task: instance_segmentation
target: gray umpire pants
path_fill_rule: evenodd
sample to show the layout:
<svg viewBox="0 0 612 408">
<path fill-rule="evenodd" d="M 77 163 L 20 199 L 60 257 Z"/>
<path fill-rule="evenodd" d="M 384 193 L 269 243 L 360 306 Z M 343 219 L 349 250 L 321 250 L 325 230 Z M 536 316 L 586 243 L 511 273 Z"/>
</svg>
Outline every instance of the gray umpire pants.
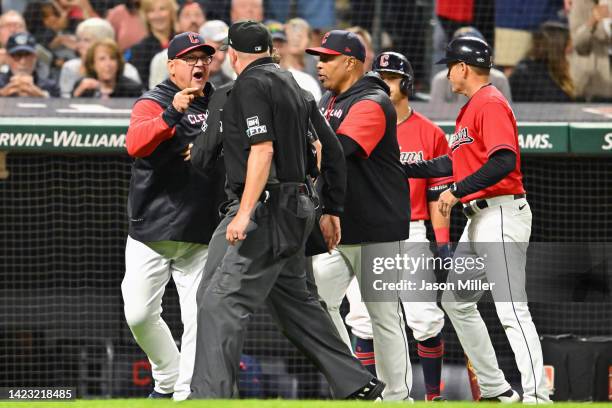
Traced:
<svg viewBox="0 0 612 408">
<path fill-rule="evenodd" d="M 256 308 L 265 303 L 283 334 L 316 365 L 328 380 L 334 397 L 338 399 L 347 397 L 368 383 L 372 377 L 353 356 L 338 334 L 328 314 L 307 286 L 304 244 L 314 222 L 314 205 L 309 197 L 297 191 L 282 188 L 273 194 L 267 202 L 260 202 L 252 215 L 245 240 L 231 247 L 225 237 L 227 227 L 236 214 L 239 205 L 237 201 L 231 204 L 225 217 L 216 230 L 211 240 L 204 275 L 197 293 L 198 317 L 195 366 L 191 384 L 191 398 L 230 398 L 238 396 L 237 386 L 240 360 L 247 325 Z"/>
</svg>

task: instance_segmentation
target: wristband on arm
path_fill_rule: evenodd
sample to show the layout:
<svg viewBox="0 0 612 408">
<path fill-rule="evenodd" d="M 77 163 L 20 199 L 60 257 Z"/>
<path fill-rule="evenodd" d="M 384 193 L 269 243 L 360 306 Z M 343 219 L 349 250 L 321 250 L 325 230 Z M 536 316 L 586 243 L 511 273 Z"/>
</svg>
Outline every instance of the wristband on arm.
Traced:
<svg viewBox="0 0 612 408">
<path fill-rule="evenodd" d="M 450 187 L 451 183 L 448 183 L 439 185 L 436 186 L 428 187 L 426 191 L 426 197 L 428 202 L 437 201 L 441 193 L 448 189 Z"/>
</svg>

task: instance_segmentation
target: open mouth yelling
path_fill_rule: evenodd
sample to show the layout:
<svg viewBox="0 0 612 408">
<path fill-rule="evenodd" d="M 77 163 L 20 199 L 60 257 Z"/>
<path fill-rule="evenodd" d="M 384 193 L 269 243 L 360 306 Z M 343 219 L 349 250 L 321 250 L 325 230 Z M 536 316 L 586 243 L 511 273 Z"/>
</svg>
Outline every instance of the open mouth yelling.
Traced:
<svg viewBox="0 0 612 408">
<path fill-rule="evenodd" d="M 206 81 L 206 76 L 204 71 L 200 69 L 195 69 L 193 73 L 192 74 L 192 86 L 203 88 L 204 85 Z"/>
</svg>

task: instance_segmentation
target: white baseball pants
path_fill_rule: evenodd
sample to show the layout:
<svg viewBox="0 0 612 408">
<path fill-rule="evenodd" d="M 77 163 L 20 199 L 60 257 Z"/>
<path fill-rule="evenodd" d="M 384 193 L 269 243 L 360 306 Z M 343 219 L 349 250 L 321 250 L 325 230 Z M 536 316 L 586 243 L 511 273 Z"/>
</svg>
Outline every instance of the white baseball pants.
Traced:
<svg viewBox="0 0 612 408">
<path fill-rule="evenodd" d="M 409 291 L 402 291 L 402 297 L 407 326 L 413 331 L 414 338 L 418 341 L 423 341 L 433 337 L 440 333 L 444 325 L 444 313 L 437 305 L 435 292 L 425 293 L 431 296 L 431 301 L 423 301 L 422 297 L 424 293 L 420 294 L 418 301 L 411 301 Z M 346 317 L 346 324 L 351 327 L 352 334 L 363 339 L 373 339 L 371 320 L 364 302 L 362 300 L 361 294 L 356 279 L 352 279 L 346 294 L 350 304 L 350 311 Z M 431 258 L 434 254 L 421 243 L 428 243 L 424 221 L 412 221 L 410 225 L 410 236 L 403 247 L 405 253 L 412 257 L 424 256 Z M 434 271 L 427 269 L 417 270 L 414 279 L 419 282 L 423 280 L 430 282 L 436 282 Z"/>
<path fill-rule="evenodd" d="M 128 236 L 125 255 L 126 271 L 122 284 L 125 317 L 136 341 L 148 357 L 151 364 L 155 391 L 162 393 L 174 393 L 174 400 L 185 400 L 190 393 L 190 385 L 193 372 L 195 357 L 197 313 L 196 294 L 206 262 L 208 249 L 207 245 L 167 241 L 144 244 Z M 161 317 L 162 309 L 162 298 L 167 284 L 172 276 L 178 292 L 183 328 L 180 353 L 167 325 Z"/>
<path fill-rule="evenodd" d="M 486 269 L 478 271 L 473 268 L 460 274 L 450 272 L 448 282 L 463 280 L 475 280 L 496 282 L 491 290 L 497 313 L 513 351 L 521 377 L 525 403 L 550 403 L 549 394 L 546 384 L 540 340 L 528 308 L 525 287 L 526 251 L 531 232 L 532 214 L 526 199 L 515 199 L 511 196 L 500 196 L 489 200 L 489 207 L 479 211 L 468 220 L 453 258 L 486 257 Z M 481 290 L 467 296 L 456 290 L 445 290 L 442 304 L 452 323 L 462 345 L 474 368 L 483 397 L 492 397 L 507 391 L 510 387 L 498 365 L 495 353 L 486 327 L 477 309 L 477 301 L 485 291 Z"/>
<path fill-rule="evenodd" d="M 372 319 L 372 329 L 377 362 L 376 368 L 378 378 L 388 384 L 383 393 L 383 399 L 388 401 L 401 400 L 410 400 L 410 389 L 412 385 L 412 374 L 404 323 L 399 296 L 397 302 L 365 302 L 366 307 Z M 349 348 L 351 348 L 349 337 L 341 317 L 339 310 L 342 300 L 353 277 L 360 281 L 363 273 L 373 273 L 369 271 L 361 271 L 361 264 L 362 252 L 365 257 L 365 251 L 379 251 L 381 247 L 387 246 L 400 247 L 400 242 L 391 242 L 359 245 L 347 245 L 341 246 L 330 254 L 323 254 L 313 257 L 313 270 L 319 293 L 326 304 L 338 331 Z M 395 279 L 399 280 L 399 270 Z"/>
</svg>

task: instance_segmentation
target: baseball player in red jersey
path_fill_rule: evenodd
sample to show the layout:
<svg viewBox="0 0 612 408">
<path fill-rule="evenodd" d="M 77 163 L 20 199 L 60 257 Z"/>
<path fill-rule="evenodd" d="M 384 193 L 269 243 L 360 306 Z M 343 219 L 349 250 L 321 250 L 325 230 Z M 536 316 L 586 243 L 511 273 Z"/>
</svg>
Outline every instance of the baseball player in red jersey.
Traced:
<svg viewBox="0 0 612 408">
<path fill-rule="evenodd" d="M 444 132 L 436 125 L 410 107 L 408 98 L 411 92 L 414 76 L 412 68 L 406 57 L 401 54 L 393 52 L 384 52 L 376 57 L 373 64 L 373 70 L 379 73 L 390 88 L 390 97 L 397 112 L 397 136 L 400 149 L 400 159 L 402 163 L 409 164 L 449 154 L 449 148 Z M 423 370 L 426 393 L 426 400 L 444 400 L 440 395 L 441 370 L 444 347 L 441 336 L 441 331 L 444 325 L 444 313 L 436 304 L 436 291 L 423 292 L 416 296 L 410 296 L 412 292 L 404 291 L 405 298 L 403 304 L 407 325 L 412 329 L 414 337 L 418 342 L 417 349 Z M 425 221 L 431 219 L 441 256 L 448 257 L 449 227 L 449 218 L 442 215 L 437 207 L 437 200 L 440 193 L 452 183 L 452 177 L 426 179 L 409 179 L 411 216 L 410 237 L 405 241 L 404 252 L 411 257 L 433 257 L 429 247 L 426 232 Z M 355 353 L 365 366 L 373 370 L 375 366 L 375 355 L 373 346 L 371 321 L 354 280 L 346 293 L 350 304 L 350 311 L 345 320 L 356 338 Z M 415 271 L 414 282 L 436 282 L 434 271 L 428 267 Z"/>
<path fill-rule="evenodd" d="M 448 286 L 443 295 L 442 304 L 452 323 L 477 376 L 482 398 L 505 402 L 516 402 L 521 399 L 508 383 L 499 367 L 487 329 L 477 309 L 477 302 L 485 290 L 490 289 L 501 324 L 504 328 L 522 378 L 523 403 L 550 403 L 549 392 L 546 387 L 541 346 L 537 332 L 528 308 L 525 286 L 526 251 L 530 236 L 532 216 L 523 187 L 516 120 L 508 103 L 501 93 L 489 83 L 489 72 L 491 65 L 491 50 L 487 43 L 474 37 L 462 37 L 451 41 L 447 48 L 445 58 L 440 61 L 448 66 L 448 77 L 454 92 L 464 94 L 469 100 L 459 113 L 456 123 L 456 130 L 450 140 L 451 154 L 433 160 L 404 166 L 408 177 L 427 177 L 452 175 L 456 183 L 440 195 L 438 205 L 441 212 L 446 215 L 456 203 L 462 201 L 468 221 L 452 260 L 481 259 L 486 267 L 463 268 L 460 272 L 454 262 L 455 270 L 449 273 Z M 468 289 L 461 284 L 471 284 Z"/>
</svg>

